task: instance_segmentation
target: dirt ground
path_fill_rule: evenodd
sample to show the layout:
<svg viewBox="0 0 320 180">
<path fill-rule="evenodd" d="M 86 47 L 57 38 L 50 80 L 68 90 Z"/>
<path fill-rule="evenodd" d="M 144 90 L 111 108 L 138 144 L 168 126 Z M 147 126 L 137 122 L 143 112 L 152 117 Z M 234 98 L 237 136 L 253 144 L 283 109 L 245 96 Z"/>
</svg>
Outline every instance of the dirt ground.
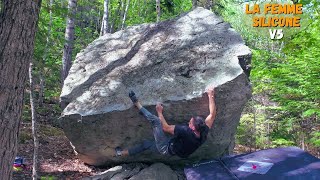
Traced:
<svg viewBox="0 0 320 180">
<path fill-rule="evenodd" d="M 52 180 L 59 179 L 68 179 L 73 180 L 92 175 L 100 170 L 86 165 L 76 157 L 70 145 L 68 140 L 64 134 L 59 128 L 55 128 L 48 125 L 41 125 L 40 129 L 39 140 L 39 156 L 38 154 L 39 162 L 39 176 L 43 179 L 48 179 Z M 33 139 L 26 135 L 30 133 L 31 129 L 29 128 L 29 124 L 23 124 L 21 129 L 20 138 L 19 149 L 17 155 L 25 158 L 26 169 L 22 171 L 18 171 L 14 172 L 14 179 L 18 180 L 27 179 L 32 179 L 33 147 Z M 22 140 L 21 138 L 22 133 Z"/>
</svg>

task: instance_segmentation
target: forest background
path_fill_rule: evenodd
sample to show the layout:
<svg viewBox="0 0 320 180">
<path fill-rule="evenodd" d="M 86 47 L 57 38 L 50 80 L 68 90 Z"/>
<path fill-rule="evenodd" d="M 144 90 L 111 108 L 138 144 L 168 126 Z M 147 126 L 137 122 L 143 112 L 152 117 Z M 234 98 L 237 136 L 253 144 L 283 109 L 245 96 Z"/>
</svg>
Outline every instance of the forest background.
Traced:
<svg viewBox="0 0 320 180">
<path fill-rule="evenodd" d="M 45 124 L 52 126 L 59 127 L 57 120 L 61 112 L 59 101 L 63 79 L 62 71 L 64 51 L 68 45 L 65 38 L 66 30 L 66 17 L 72 17 L 74 21 L 74 35 L 69 40 L 71 59 L 75 59 L 76 54 L 104 32 L 112 33 L 129 26 L 166 20 L 177 16 L 182 13 L 190 10 L 196 6 L 201 6 L 211 10 L 219 15 L 241 34 L 246 44 L 252 51 L 252 68 L 250 78 L 253 90 L 253 97 L 247 105 L 242 115 L 236 137 L 236 143 L 247 147 L 253 150 L 285 146 L 298 146 L 316 156 L 320 157 L 320 31 L 320 2 L 316 0 L 302 0 L 293 2 L 288 0 L 272 1 L 268 3 L 303 3 L 303 11 L 300 28 L 284 28 L 284 37 L 280 40 L 270 40 L 268 28 L 252 28 L 252 16 L 245 14 L 245 3 L 255 3 L 262 4 L 266 1 L 232 0 L 200 0 L 196 1 L 174 0 L 91 0 L 69 0 L 76 3 L 73 10 L 68 9 L 68 0 L 62 0 L 42 0 L 41 8 L 36 37 L 32 73 L 34 88 L 30 88 L 30 84 L 26 85 L 28 93 L 33 92 L 33 96 L 24 96 L 23 124 L 31 126 L 31 108 L 30 97 L 35 99 L 35 115 Z M 33 138 L 31 132 L 20 129 L 19 143 L 23 143 Z M 107 25 L 101 27 L 105 1 L 108 5 Z M 156 2 L 160 3 L 160 12 L 156 5 Z M 45 126 L 40 126 L 40 131 Z"/>
</svg>

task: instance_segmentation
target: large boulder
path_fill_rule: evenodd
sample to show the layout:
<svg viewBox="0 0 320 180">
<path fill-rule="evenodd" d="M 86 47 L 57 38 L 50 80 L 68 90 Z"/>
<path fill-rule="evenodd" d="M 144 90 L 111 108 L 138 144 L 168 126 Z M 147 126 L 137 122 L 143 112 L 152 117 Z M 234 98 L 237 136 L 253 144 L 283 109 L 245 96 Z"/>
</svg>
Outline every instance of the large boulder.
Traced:
<svg viewBox="0 0 320 180">
<path fill-rule="evenodd" d="M 218 157 L 232 151 L 234 143 L 234 137 L 243 107 L 251 96 L 251 90 L 248 78 L 251 53 L 239 34 L 220 18 L 208 10 L 201 8 L 196 9 L 172 20 L 164 21 L 157 24 L 144 24 L 127 28 L 112 34 L 107 34 L 93 41 L 89 46 L 78 54 L 74 63 L 64 84 L 61 96 L 61 102 L 67 105 L 62 114 L 61 124 L 67 137 L 68 137 L 79 156 L 84 162 L 94 165 L 116 164 L 128 162 L 163 162 L 169 164 L 184 163 L 209 158 Z M 134 90 L 144 106 L 153 113 L 155 113 L 155 104 L 161 101 L 164 105 L 164 115 L 169 124 L 176 124 L 187 123 L 192 115 L 196 114 L 205 117 L 209 114 L 208 99 L 204 89 L 211 86 L 216 87 L 215 93 L 217 110 L 217 115 L 213 127 L 210 131 L 206 142 L 194 153 L 187 159 L 163 156 L 147 151 L 139 155 L 128 157 L 114 157 L 114 148 L 118 146 L 125 148 L 131 147 L 145 139 L 153 139 L 151 126 L 138 112 L 133 106 L 128 96 L 129 90 Z"/>
</svg>

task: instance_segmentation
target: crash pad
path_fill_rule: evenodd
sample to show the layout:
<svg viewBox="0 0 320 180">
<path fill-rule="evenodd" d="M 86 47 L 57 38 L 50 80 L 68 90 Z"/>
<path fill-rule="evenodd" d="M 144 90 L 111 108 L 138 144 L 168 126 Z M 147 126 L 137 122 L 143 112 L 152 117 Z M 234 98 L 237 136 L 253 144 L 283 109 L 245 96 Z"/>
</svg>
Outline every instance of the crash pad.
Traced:
<svg viewBox="0 0 320 180">
<path fill-rule="evenodd" d="M 304 179 L 313 180 L 320 179 L 320 159 L 317 158 L 297 147 L 281 147 L 283 148 L 278 148 L 262 150 L 255 152 L 244 154 L 223 157 L 219 159 L 208 160 L 187 166 L 184 170 L 186 176 L 188 180 L 198 180 L 231 179 L 259 180 L 270 179 L 281 179 L 300 180 Z"/>
</svg>

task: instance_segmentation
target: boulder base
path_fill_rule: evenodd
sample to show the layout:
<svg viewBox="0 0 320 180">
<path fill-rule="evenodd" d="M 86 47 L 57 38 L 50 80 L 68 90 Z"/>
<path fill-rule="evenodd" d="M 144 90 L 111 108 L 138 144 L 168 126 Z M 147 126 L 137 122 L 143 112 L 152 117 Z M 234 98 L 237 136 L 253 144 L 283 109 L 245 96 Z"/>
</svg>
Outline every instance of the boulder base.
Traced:
<svg viewBox="0 0 320 180">
<path fill-rule="evenodd" d="M 156 163 L 149 166 L 139 163 L 133 163 L 131 164 L 126 164 L 117 166 L 109 169 L 103 172 L 93 176 L 84 178 L 81 180 L 122 180 L 126 179 L 131 180 L 139 180 L 143 179 L 150 180 L 184 180 L 185 178 L 184 174 L 182 174 L 176 171 L 173 171 L 170 167 L 165 165 L 165 164 L 160 163 Z"/>
</svg>

